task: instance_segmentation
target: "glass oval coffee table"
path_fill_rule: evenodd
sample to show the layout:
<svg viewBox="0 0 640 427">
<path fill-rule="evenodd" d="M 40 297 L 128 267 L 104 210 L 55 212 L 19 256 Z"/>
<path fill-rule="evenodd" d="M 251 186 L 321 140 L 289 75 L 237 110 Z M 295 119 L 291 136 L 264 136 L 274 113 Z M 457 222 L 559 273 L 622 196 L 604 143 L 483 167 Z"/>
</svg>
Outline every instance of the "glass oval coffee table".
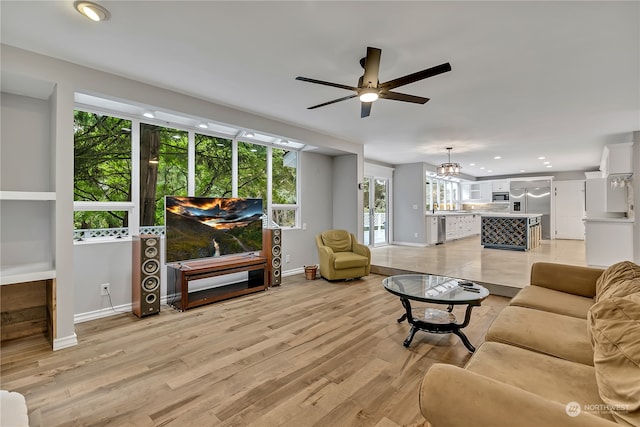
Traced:
<svg viewBox="0 0 640 427">
<path fill-rule="evenodd" d="M 406 312 L 398 319 L 398 324 L 406 319 L 411 326 L 409 334 L 402 345 L 409 346 L 418 330 L 437 334 L 452 333 L 458 336 L 469 351 L 474 353 L 475 349 L 461 329 L 469 325 L 472 309 L 476 306 L 480 306 L 482 301 L 489 296 L 489 291 L 484 287 L 469 281 L 443 276 L 424 274 L 391 275 L 383 280 L 383 286 L 389 292 L 399 297 Z M 430 308 L 425 309 L 424 316 L 414 317 L 410 301 L 417 301 L 448 306 L 445 310 Z M 452 311 L 455 305 L 467 305 L 463 322 L 458 324 Z"/>
</svg>

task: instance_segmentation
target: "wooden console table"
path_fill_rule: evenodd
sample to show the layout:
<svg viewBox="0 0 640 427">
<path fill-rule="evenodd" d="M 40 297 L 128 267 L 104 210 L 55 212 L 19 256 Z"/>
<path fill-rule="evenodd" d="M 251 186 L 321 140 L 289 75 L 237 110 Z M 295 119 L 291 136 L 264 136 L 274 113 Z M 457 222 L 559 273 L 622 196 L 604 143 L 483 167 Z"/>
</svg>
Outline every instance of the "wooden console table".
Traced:
<svg viewBox="0 0 640 427">
<path fill-rule="evenodd" d="M 167 287 L 168 303 L 177 309 L 183 311 L 195 307 L 230 298 L 267 289 L 267 257 L 253 255 L 247 256 L 220 257 L 208 260 L 181 263 L 167 265 Z M 239 272 L 248 272 L 248 280 L 241 282 L 218 286 L 189 293 L 189 281 L 230 274 Z"/>
</svg>

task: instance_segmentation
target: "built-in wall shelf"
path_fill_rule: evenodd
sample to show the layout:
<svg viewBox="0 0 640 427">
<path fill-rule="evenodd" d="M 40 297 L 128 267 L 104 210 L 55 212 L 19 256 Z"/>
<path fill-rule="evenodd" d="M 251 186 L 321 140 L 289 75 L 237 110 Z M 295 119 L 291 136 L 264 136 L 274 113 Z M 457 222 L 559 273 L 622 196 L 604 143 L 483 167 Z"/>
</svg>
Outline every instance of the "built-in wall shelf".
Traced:
<svg viewBox="0 0 640 427">
<path fill-rule="evenodd" d="M 56 192 L 42 192 L 20 191 L 0 191 L 0 200 L 8 200 L 31 201 L 56 201 Z"/>
<path fill-rule="evenodd" d="M 0 267 L 0 285 L 6 285 L 44 280 L 55 279 L 56 277 L 56 271 L 52 263 L 42 262 L 40 263 L 35 263 L 19 265 L 5 266 Z"/>
</svg>

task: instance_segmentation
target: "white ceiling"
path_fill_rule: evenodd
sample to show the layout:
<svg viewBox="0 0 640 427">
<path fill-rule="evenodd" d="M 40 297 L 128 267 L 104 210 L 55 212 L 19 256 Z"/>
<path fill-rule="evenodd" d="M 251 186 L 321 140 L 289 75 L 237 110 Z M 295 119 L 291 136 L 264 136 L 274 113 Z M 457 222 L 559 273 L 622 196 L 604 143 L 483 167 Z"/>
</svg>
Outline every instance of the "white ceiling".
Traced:
<svg viewBox="0 0 640 427">
<path fill-rule="evenodd" d="M 597 169 L 604 144 L 631 141 L 631 132 L 640 130 L 640 2 L 502 2 L 262 1 L 100 1 L 111 13 L 111 20 L 95 24 L 76 12 L 71 1 L 1 1 L 1 39 L 2 43 L 95 68 L 273 118 L 365 145 L 365 158 L 392 164 L 422 162 L 437 164 L 447 160 L 446 147 L 453 147 L 452 160 L 462 163 L 464 173 L 479 177 L 527 173 Z M 310 111 L 306 107 L 351 94 L 345 90 L 296 81 L 297 75 L 354 86 L 362 72 L 358 62 L 369 46 L 381 48 L 380 82 L 386 81 L 449 61 L 453 71 L 396 89 L 400 92 L 432 98 L 425 106 L 387 100 L 375 101 L 369 118 L 361 119 L 357 98 Z M 553 168 L 546 168 L 539 156 L 545 156 Z"/>
</svg>

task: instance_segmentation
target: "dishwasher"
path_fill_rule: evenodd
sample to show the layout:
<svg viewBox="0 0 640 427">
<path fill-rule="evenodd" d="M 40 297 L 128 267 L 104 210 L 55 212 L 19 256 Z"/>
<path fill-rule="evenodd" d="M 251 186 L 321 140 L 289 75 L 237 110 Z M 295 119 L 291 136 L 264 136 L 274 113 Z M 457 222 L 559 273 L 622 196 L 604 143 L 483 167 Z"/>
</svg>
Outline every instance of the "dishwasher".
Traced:
<svg viewBox="0 0 640 427">
<path fill-rule="evenodd" d="M 437 239 L 436 244 L 442 244 L 445 242 L 446 234 L 446 217 L 444 216 L 438 216 L 437 227 Z"/>
</svg>

